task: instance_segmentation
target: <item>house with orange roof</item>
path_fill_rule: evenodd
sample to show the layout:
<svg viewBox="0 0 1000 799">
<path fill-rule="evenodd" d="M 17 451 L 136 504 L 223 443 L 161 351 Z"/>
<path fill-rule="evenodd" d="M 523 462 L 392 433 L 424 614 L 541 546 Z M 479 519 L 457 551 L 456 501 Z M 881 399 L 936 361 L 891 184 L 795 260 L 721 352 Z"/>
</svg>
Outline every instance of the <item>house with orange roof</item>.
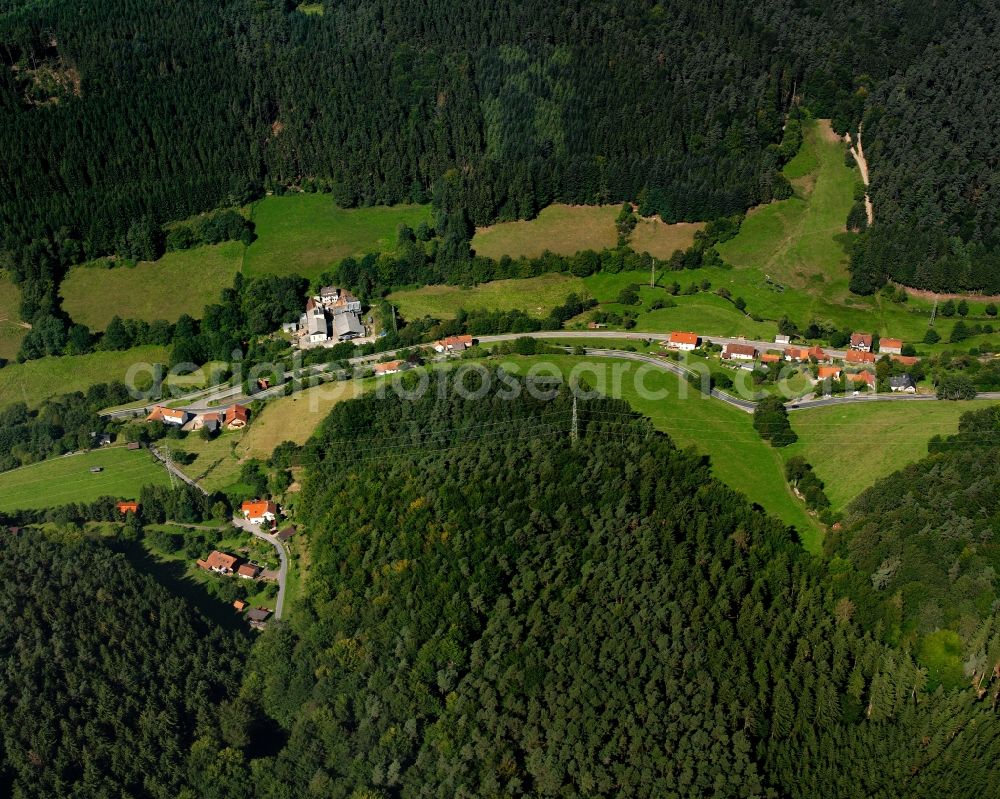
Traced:
<svg viewBox="0 0 1000 799">
<path fill-rule="evenodd" d="M 894 362 L 900 363 L 907 366 L 912 366 L 919 362 L 919 358 L 915 356 L 892 355 L 890 359 Z"/>
<path fill-rule="evenodd" d="M 807 356 L 809 358 L 815 358 L 818 363 L 831 362 L 832 358 L 819 346 L 814 346 L 809 348 Z"/>
<path fill-rule="evenodd" d="M 248 604 L 244 601 L 239 599 L 235 599 L 232 604 L 236 611 L 242 613 L 246 608 Z"/>
<path fill-rule="evenodd" d="M 463 351 L 473 346 L 473 337 L 470 335 L 458 335 L 445 338 L 435 342 L 433 346 L 435 350 L 440 353 L 444 353 L 456 351 Z"/>
<path fill-rule="evenodd" d="M 831 365 L 827 365 L 823 366 L 820 366 L 818 370 L 818 380 L 831 379 L 839 379 L 841 375 L 842 371 L 840 367 Z"/>
<path fill-rule="evenodd" d="M 213 432 L 217 431 L 222 424 L 223 416 L 222 412 L 204 412 L 196 415 L 185 427 L 186 430 L 197 431 L 206 428 Z"/>
<path fill-rule="evenodd" d="M 904 343 L 899 339 L 891 338 L 881 338 L 879 344 L 879 352 L 882 354 L 897 355 L 901 355 L 901 351 Z"/>
<path fill-rule="evenodd" d="M 204 570 L 226 575 L 232 574 L 237 561 L 235 556 L 214 549 L 205 560 L 198 560 L 197 565 Z"/>
<path fill-rule="evenodd" d="M 699 336 L 695 333 L 674 331 L 670 335 L 668 346 L 673 349 L 684 351 L 690 351 L 696 349 L 699 344 L 700 340 Z"/>
<path fill-rule="evenodd" d="M 139 507 L 139 503 L 133 500 L 129 501 L 122 500 L 116 503 L 116 508 L 118 512 L 124 515 L 130 513 L 137 514 Z"/>
<path fill-rule="evenodd" d="M 868 364 L 875 363 L 876 359 L 875 354 L 869 351 L 855 350 L 851 350 L 847 351 L 845 358 L 846 363 L 851 364 Z"/>
<path fill-rule="evenodd" d="M 272 500 L 247 500 L 242 503 L 241 507 L 241 511 L 245 519 L 254 524 L 258 524 L 274 522 L 277 515 L 277 506 Z"/>
<path fill-rule="evenodd" d="M 243 579 L 256 579 L 261 570 L 260 567 L 250 563 L 242 563 L 239 567 L 237 571 L 238 576 Z"/>
<path fill-rule="evenodd" d="M 863 383 L 872 389 L 876 384 L 876 377 L 873 373 L 866 371 L 846 375 L 847 379 L 854 384 Z"/>
<path fill-rule="evenodd" d="M 179 426 L 183 426 L 187 422 L 190 417 L 187 411 L 180 409 L 173 409 L 158 405 L 154 407 L 150 414 L 147 417 L 146 422 L 158 421 Z"/>
<path fill-rule="evenodd" d="M 395 360 L 386 362 L 375 364 L 373 368 L 375 376 L 380 376 L 392 374 L 408 369 L 409 365 L 406 361 L 400 360 Z"/>
<path fill-rule="evenodd" d="M 809 360 L 809 348 L 793 347 L 789 347 L 784 350 L 785 360 L 799 362 Z"/>
<path fill-rule="evenodd" d="M 249 420 L 249 408 L 238 404 L 234 404 L 226 409 L 224 415 L 224 424 L 225 428 L 231 430 L 245 428 Z"/>
<path fill-rule="evenodd" d="M 781 358 L 781 354 L 769 352 L 761 355 L 760 359 L 762 363 L 775 363 L 780 362 Z"/>
</svg>

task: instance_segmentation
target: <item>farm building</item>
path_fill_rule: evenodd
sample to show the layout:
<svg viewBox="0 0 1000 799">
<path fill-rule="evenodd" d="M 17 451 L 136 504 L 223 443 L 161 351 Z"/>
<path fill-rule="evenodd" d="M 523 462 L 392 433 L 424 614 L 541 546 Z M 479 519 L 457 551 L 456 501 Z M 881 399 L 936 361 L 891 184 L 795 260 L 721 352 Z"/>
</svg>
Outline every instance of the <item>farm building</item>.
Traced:
<svg viewBox="0 0 1000 799">
<path fill-rule="evenodd" d="M 745 360 L 754 360 L 757 356 L 757 351 L 752 345 L 736 344 L 729 343 L 724 347 L 722 354 L 722 359 Z"/>
<path fill-rule="evenodd" d="M 435 350 L 440 353 L 458 351 L 462 351 L 469 348 L 473 345 L 473 337 L 470 335 L 459 335 L 445 338 L 435 342 L 433 346 Z"/>
</svg>

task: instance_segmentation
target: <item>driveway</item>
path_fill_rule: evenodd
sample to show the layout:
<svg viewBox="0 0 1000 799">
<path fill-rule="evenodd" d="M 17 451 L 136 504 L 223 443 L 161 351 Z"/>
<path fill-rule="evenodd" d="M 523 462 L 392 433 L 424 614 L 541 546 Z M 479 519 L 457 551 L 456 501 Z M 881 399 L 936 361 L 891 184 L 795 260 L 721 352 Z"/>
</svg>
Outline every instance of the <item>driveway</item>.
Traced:
<svg viewBox="0 0 1000 799">
<path fill-rule="evenodd" d="M 272 545 L 278 554 L 280 565 L 277 575 L 278 591 L 275 608 L 274 618 L 280 620 L 283 614 L 283 606 L 287 584 L 288 564 L 288 555 L 284 546 L 274 535 L 264 532 L 259 526 L 241 518 L 233 517 L 233 525 Z"/>
</svg>

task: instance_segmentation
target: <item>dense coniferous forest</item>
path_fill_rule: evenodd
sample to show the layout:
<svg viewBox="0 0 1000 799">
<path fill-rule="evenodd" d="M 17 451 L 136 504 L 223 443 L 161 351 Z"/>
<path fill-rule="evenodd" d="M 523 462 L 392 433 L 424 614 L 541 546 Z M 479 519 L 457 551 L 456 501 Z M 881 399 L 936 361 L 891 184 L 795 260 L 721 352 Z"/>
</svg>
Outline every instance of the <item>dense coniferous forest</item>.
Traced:
<svg viewBox="0 0 1000 799">
<path fill-rule="evenodd" d="M 705 460 L 677 449 L 619 402 L 587 399 L 579 403 L 579 442 L 570 442 L 571 402 L 565 390 L 553 399 L 465 399 L 433 382 L 421 400 L 365 398 L 337 406 L 305 454 L 305 514 L 310 530 L 311 565 L 305 606 L 296 623 L 267 633 L 257 647 L 246 680 L 261 691 L 261 713 L 289 729 L 287 745 L 260 773 L 259 795 L 446 797 L 517 796 L 978 796 L 999 789 L 997 720 L 990 701 L 966 690 L 928 692 L 928 673 L 905 651 L 888 647 L 854 624 L 851 603 L 834 598 L 823 564 L 803 552 L 788 531 L 711 477 Z M 371 462 L 343 457 L 343 446 L 360 435 Z M 502 373 L 492 375 L 504 389 L 520 384 Z M 992 693 L 998 682 L 990 675 L 982 683 Z"/>
<path fill-rule="evenodd" d="M 161 247 L 160 224 L 225 204 L 240 204 L 274 187 L 329 189 L 341 205 L 434 200 L 457 227 L 532 215 L 552 200 L 586 203 L 631 200 L 668 221 L 717 218 L 784 195 L 791 189 L 777 171 L 790 154 L 781 144 L 782 124 L 796 98 L 819 115 L 831 115 L 839 132 L 855 132 L 864 118 L 877 220 L 854 257 L 855 289 L 868 292 L 888 277 L 931 288 L 997 288 L 997 128 L 990 124 L 992 49 L 999 14 L 992 4 L 901 0 L 837 3 L 771 1 L 749 7 L 743 2 L 539 3 L 532 0 L 436 4 L 434 9 L 408 0 L 325 1 L 322 14 L 305 14 L 287 0 L 155 3 L 118 0 L 99 4 L 7 2 L 0 4 L 0 146 L 10 157 L 0 166 L 0 245 L 24 285 L 24 317 L 57 308 L 56 287 L 67 264 L 108 251 L 139 258 Z"/>
<path fill-rule="evenodd" d="M 57 544 L 34 532 L 17 537 L 6 534 L 0 548 L 0 794 L 13 797 L 176 797 L 191 781 L 191 772 L 204 768 L 195 753 L 222 748 L 218 711 L 233 698 L 246 643 L 212 627 L 150 578 L 134 570 L 123 556 L 76 536 Z"/>
</svg>

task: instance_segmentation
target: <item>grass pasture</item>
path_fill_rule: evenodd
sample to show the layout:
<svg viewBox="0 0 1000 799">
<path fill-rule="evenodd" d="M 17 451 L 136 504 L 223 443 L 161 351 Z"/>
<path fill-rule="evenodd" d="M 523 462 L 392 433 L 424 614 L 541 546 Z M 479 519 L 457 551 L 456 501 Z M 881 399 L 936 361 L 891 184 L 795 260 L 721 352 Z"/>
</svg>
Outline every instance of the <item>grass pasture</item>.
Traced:
<svg viewBox="0 0 1000 799">
<path fill-rule="evenodd" d="M 416 319 L 426 316 L 443 319 L 454 318 L 458 309 L 503 311 L 520 309 L 533 316 L 544 317 L 556 306 L 564 302 L 568 294 L 590 295 L 584 280 L 562 273 L 551 273 L 532 278 L 495 281 L 468 288 L 445 285 L 436 285 L 393 292 L 387 299 L 396 305 L 401 316 L 406 319 Z"/>
<path fill-rule="evenodd" d="M 694 243 L 695 233 L 703 227 L 703 223 L 682 223 L 668 224 L 657 218 L 641 218 L 631 235 L 629 242 L 632 249 L 639 253 L 646 252 L 658 259 L 669 259 L 676 250 L 686 250 Z"/>
<path fill-rule="evenodd" d="M 616 218 L 621 205 L 585 206 L 554 204 L 543 209 L 535 219 L 499 223 L 477 229 L 471 245 L 478 254 L 496 259 L 506 255 L 513 257 L 537 257 L 547 250 L 560 255 L 570 255 L 589 249 L 597 251 L 615 246 L 617 242 Z"/>
<path fill-rule="evenodd" d="M 855 497 L 878 480 L 922 458 L 927 452 L 927 442 L 934 434 L 952 434 L 957 432 L 959 419 L 963 413 L 997 403 L 986 401 L 951 402 L 882 402 L 844 404 L 792 412 L 788 415 L 800 441 L 782 450 L 786 457 L 800 455 L 812 464 L 817 475 L 825 484 L 825 489 L 834 510 L 841 510 Z"/>
<path fill-rule="evenodd" d="M 265 459 L 271 455 L 276 446 L 285 441 L 293 441 L 298 444 L 304 444 L 333 407 L 340 402 L 358 397 L 371 386 L 372 381 L 349 380 L 322 384 L 268 403 L 246 431 L 237 451 L 241 456 Z"/>
<path fill-rule="evenodd" d="M 22 339 L 28 330 L 19 323 L 20 301 L 20 292 L 18 288 L 4 272 L 0 269 L 0 359 L 11 360 L 17 355 Z"/>
<path fill-rule="evenodd" d="M 142 486 L 150 484 L 165 485 L 170 482 L 167 473 L 146 450 L 131 451 L 121 447 L 113 447 L 51 459 L 0 474 L 0 511 L 51 507 L 71 503 L 94 501 L 102 496 L 130 499 L 137 498 Z M 91 474 L 90 467 L 101 466 L 103 471 Z"/>
<path fill-rule="evenodd" d="M 22 401 L 30 407 L 36 407 L 45 399 L 65 393 L 84 390 L 95 384 L 125 379 L 127 373 L 134 364 L 165 362 L 170 358 L 166 347 L 146 346 L 119 352 L 97 352 L 83 355 L 47 357 L 18 364 L 12 364 L 0 369 L 0 407 Z"/>
<path fill-rule="evenodd" d="M 218 302 L 222 289 L 232 286 L 234 277 L 240 270 L 245 245 L 237 241 L 167 253 L 156 262 L 142 262 L 132 267 L 120 266 L 105 268 L 106 261 L 102 259 L 70 270 L 61 286 L 64 307 L 74 321 L 88 325 L 93 331 L 103 330 L 114 316 L 152 321 L 162 319 L 173 322 L 184 314 L 200 319 L 206 304 Z"/>
<path fill-rule="evenodd" d="M 377 206 L 352 209 L 338 208 L 328 194 L 290 194 L 267 197 L 253 205 L 251 215 L 258 238 L 245 250 L 244 271 L 247 276 L 297 274 L 313 279 L 346 257 L 362 255 L 372 251 L 392 250 L 395 246 L 398 226 L 403 223 L 415 228 L 422 221 L 431 222 L 430 205 Z"/>
</svg>

